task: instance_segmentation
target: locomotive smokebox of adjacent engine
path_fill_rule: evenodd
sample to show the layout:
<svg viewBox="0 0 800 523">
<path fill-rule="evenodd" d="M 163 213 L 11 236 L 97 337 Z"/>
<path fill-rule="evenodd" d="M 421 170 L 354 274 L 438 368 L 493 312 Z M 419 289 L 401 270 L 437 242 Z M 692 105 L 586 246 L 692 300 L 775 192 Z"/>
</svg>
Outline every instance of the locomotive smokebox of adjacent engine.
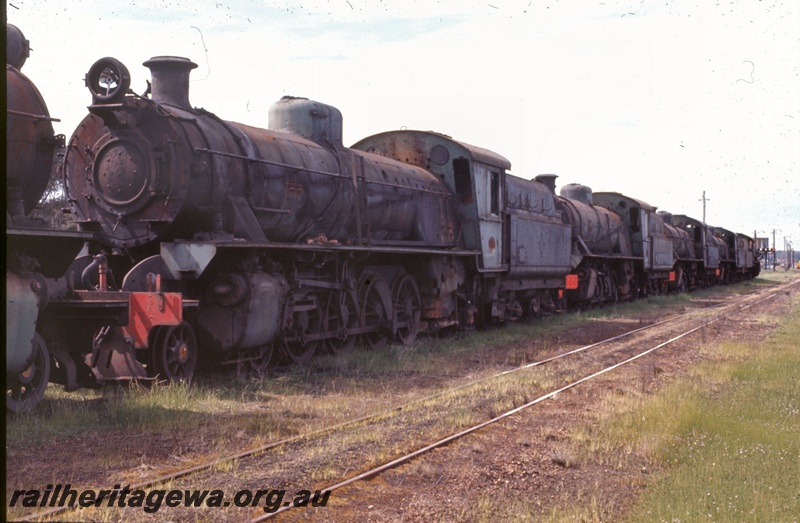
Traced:
<svg viewBox="0 0 800 523">
<path fill-rule="evenodd" d="M 58 144 L 47 108 L 42 96 L 34 84 L 19 70 L 25 62 L 29 53 L 29 44 L 20 30 L 11 24 L 7 24 L 7 73 L 6 77 L 7 99 L 7 157 L 6 161 L 7 209 L 11 217 L 21 217 L 30 213 L 42 197 L 50 177 L 54 150 Z"/>
</svg>

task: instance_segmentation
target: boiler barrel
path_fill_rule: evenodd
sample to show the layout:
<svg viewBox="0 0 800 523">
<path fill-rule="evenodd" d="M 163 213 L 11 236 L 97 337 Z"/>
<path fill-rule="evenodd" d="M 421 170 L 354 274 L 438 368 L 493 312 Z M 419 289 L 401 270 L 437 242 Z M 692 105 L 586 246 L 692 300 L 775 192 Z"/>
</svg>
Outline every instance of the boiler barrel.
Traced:
<svg viewBox="0 0 800 523">
<path fill-rule="evenodd" d="M 333 107 L 301 98 L 284 98 L 270 109 L 270 130 L 225 121 L 204 110 L 191 108 L 188 103 L 188 72 L 195 64 L 183 58 L 157 57 L 144 63 L 152 70 L 153 101 L 126 96 L 109 103 L 97 103 L 72 136 L 65 161 L 67 189 L 78 218 L 113 246 L 135 247 L 161 240 L 186 237 L 200 231 L 225 232 L 250 240 L 293 242 L 322 239 L 351 243 L 367 237 L 375 241 L 410 241 L 449 245 L 453 243 L 454 203 L 443 181 L 426 170 L 376 155 L 346 148 L 341 145 L 342 114 Z"/>
<path fill-rule="evenodd" d="M 610 254 L 628 255 L 631 251 L 622 220 L 614 213 L 604 208 L 592 204 L 591 195 L 591 190 L 587 187 L 575 184 L 570 184 L 562 188 L 559 200 L 566 209 L 572 228 L 573 239 L 580 239 L 593 255 Z"/>
</svg>

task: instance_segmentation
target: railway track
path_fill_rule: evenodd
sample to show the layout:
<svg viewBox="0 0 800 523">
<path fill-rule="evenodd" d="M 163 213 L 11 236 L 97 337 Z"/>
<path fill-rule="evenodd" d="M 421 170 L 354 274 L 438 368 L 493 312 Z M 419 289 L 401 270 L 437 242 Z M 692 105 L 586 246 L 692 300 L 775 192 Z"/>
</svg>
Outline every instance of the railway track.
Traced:
<svg viewBox="0 0 800 523">
<path fill-rule="evenodd" d="M 556 396 L 561 393 L 637 360 L 733 314 L 770 299 L 798 282 L 786 284 L 736 297 L 714 305 L 661 320 L 609 338 L 469 382 L 361 417 L 269 443 L 143 481 L 128 487 L 132 490 L 152 488 L 167 484 L 173 485 L 202 474 L 223 470 L 230 464 L 235 463 L 235 467 L 259 468 L 259 464 L 292 445 L 309 445 L 362 426 L 383 423 L 401 418 L 400 414 L 425 406 L 430 406 L 449 398 L 528 370 L 561 360 L 591 356 L 595 361 L 607 359 L 610 354 L 616 354 L 619 360 L 580 377 L 542 391 L 523 403 L 428 444 L 420 445 L 413 450 L 328 485 L 324 490 L 336 490 L 377 475 L 439 447 L 473 433 Z M 71 509 L 57 507 L 26 516 L 25 520 L 42 520 L 61 515 Z M 656 343 L 649 334 L 654 328 L 670 326 L 669 330 L 657 337 L 669 339 Z M 261 521 L 294 508 L 292 504 L 279 508 L 276 512 L 257 517 L 252 521 Z M 645 350 L 639 350 L 641 343 L 654 343 Z M 404 429 L 400 419 L 397 430 Z M 687 323 L 694 324 L 687 329 Z"/>
<path fill-rule="evenodd" d="M 538 396 L 525 404 L 515 407 L 487 420 L 476 424 L 407 453 L 392 460 L 322 488 L 323 492 L 333 492 L 358 482 L 370 479 L 384 472 L 409 462 L 435 449 L 442 447 L 539 404 L 573 388 L 634 362 L 734 314 L 748 309 L 772 298 L 792 287 L 797 286 L 799 282 L 791 282 L 753 301 L 740 305 L 732 311 L 721 312 L 695 326 L 673 335 L 666 340 L 642 350 L 636 350 L 630 355 L 625 355 L 622 359 Z M 741 300 L 735 298 L 726 302 L 704 309 L 680 315 L 589 345 L 543 360 L 526 365 L 507 372 L 512 372 L 544 364 L 568 356 L 574 355 L 596 347 L 613 343 L 656 326 L 678 321 L 694 315 L 698 312 L 707 313 L 712 312 L 716 309 L 730 309 L 730 301 L 736 302 Z M 249 523 L 258 523 L 272 519 L 285 512 L 292 510 L 302 510 L 291 503 L 287 503 L 273 512 L 251 519 Z"/>
</svg>

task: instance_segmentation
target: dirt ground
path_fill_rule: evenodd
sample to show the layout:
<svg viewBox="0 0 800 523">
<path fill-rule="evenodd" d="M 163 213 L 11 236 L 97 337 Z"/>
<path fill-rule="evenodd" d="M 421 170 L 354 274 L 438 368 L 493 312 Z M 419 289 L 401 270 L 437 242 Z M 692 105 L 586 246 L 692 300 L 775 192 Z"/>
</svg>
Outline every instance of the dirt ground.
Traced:
<svg viewBox="0 0 800 523">
<path fill-rule="evenodd" d="M 586 461 L 579 463 L 570 462 L 570 435 L 575 426 L 596 424 L 603 399 L 610 392 L 622 396 L 656 391 L 700 361 L 700 349 L 704 344 L 736 341 L 755 344 L 767 336 L 775 324 L 749 319 L 757 315 L 762 318 L 786 313 L 788 299 L 779 297 L 748 313 L 739 313 L 638 361 L 618 369 L 599 380 L 588 382 L 491 426 L 372 479 L 354 484 L 332 493 L 328 507 L 298 510 L 279 515 L 279 521 L 397 521 L 410 522 L 486 520 L 493 521 L 512 519 L 536 521 L 538 517 L 560 511 L 573 500 L 592 500 L 589 504 L 597 507 L 592 521 L 619 521 L 657 470 L 651 470 L 643 458 L 632 455 L 623 469 Z M 587 325 L 588 332 L 573 332 L 577 338 L 602 339 L 611 332 L 597 332 Z M 507 513 L 493 516 L 490 508 L 480 509 L 482 505 L 497 507 L 507 506 Z M 526 502 L 525 512 L 515 511 L 514 504 L 523 498 Z M 530 514 L 531 503 L 540 511 Z"/>
<path fill-rule="evenodd" d="M 765 337 L 774 325 L 763 318 L 786 313 L 787 297 L 778 297 L 749 312 L 736 314 L 645 358 L 560 394 L 547 401 L 375 477 L 333 492 L 325 508 L 294 509 L 278 516 L 278 521 L 461 521 L 479 519 L 493 520 L 490 510 L 505 507 L 507 517 L 536 520 L 537 515 L 548 514 L 576 499 L 589 500 L 597 507 L 597 519 L 618 520 L 657 471 L 651 470 L 645 460 L 630 456 L 624 469 L 576 459 L 570 445 L 574 427 L 592 425 L 600 418 L 603 401 L 610 393 L 622 396 L 649 394 L 688 370 L 700 360 L 701 345 L 731 340 L 756 342 Z M 137 472 L 143 477 L 175 466 L 183 452 L 188 456 L 210 453 L 209 448 L 187 446 L 177 434 L 133 434 L 122 432 L 104 432 L 100 438 L 63 436 L 57 455 L 40 447 L 7 446 L 7 484 L 18 483 L 21 477 L 26 485 L 43 485 L 68 478 L 76 485 L 96 485 L 100 476 L 107 480 L 135 481 Z M 630 329 L 630 322 L 592 322 L 562 335 L 576 345 L 596 341 Z M 100 474 L 95 467 L 81 467 L 81 455 L 107 456 L 108 470 Z M 214 513 L 161 512 L 155 519 L 194 520 Z M 240 509 L 224 519 L 247 520 L 265 513 Z M 510 346 L 492 355 L 501 360 L 520 353 L 520 346 Z M 525 513 L 518 513 L 514 506 L 524 499 Z M 126 478 L 112 472 L 123 464 Z M 320 481 L 313 488 L 329 486 Z M 530 514 L 531 506 L 539 512 Z"/>
</svg>

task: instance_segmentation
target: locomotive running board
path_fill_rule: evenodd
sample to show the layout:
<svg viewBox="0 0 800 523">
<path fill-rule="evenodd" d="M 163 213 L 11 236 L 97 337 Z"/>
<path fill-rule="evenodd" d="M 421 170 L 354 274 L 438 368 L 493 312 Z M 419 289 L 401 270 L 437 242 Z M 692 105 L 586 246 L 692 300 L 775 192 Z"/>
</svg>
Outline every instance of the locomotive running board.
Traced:
<svg viewBox="0 0 800 523">
<path fill-rule="evenodd" d="M 438 248 L 428 245 L 366 245 L 362 246 L 325 243 L 315 243 L 303 244 L 297 243 L 253 242 L 222 240 L 198 241 L 185 241 L 163 242 L 161 246 L 161 256 L 170 273 L 177 280 L 198 279 L 220 250 L 284 250 L 325 252 L 329 253 L 344 252 L 375 253 L 406 255 L 434 255 L 464 257 L 471 257 L 479 255 L 480 251 L 466 250 L 453 250 L 449 247 Z"/>
</svg>

